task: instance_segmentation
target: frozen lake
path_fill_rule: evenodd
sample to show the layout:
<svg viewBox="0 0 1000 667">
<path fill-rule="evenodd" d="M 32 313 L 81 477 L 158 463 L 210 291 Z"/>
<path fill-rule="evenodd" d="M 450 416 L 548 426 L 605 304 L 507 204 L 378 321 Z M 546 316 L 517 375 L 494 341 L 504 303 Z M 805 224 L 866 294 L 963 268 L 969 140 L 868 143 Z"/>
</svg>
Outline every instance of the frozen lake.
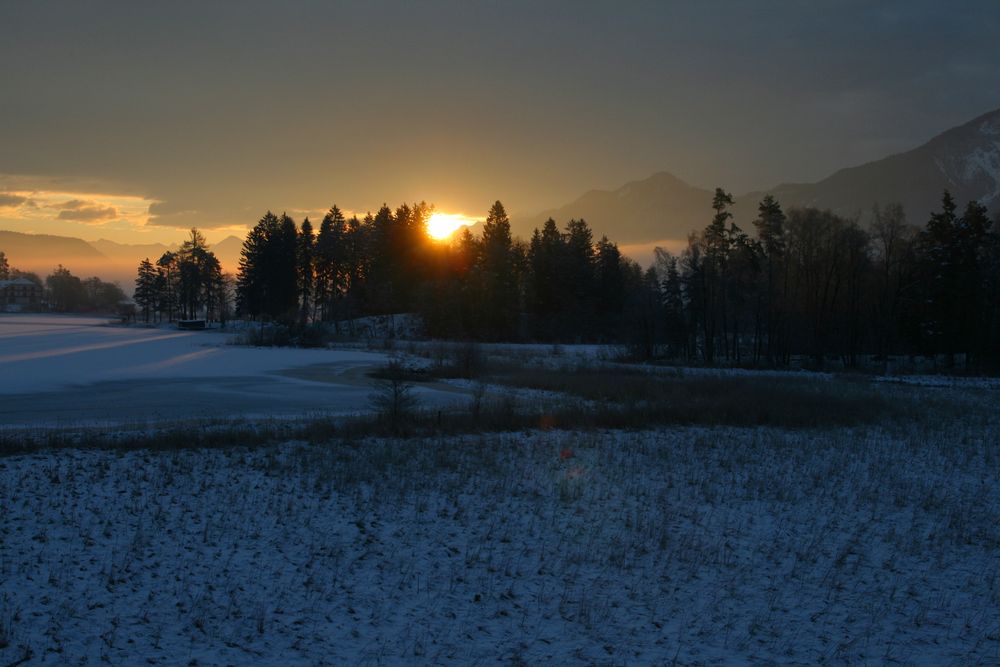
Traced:
<svg viewBox="0 0 1000 667">
<path fill-rule="evenodd" d="M 106 319 L 71 316 L 0 314 L 0 425 L 9 427 L 221 418 L 226 417 L 272 418 L 353 413 L 368 410 L 372 384 L 365 372 L 387 362 L 386 354 L 355 351 L 239 347 L 227 344 L 230 335 L 212 331 L 201 332 L 109 326 Z M 428 385 L 414 389 L 422 405 L 438 405 L 454 402 L 461 394 Z"/>
</svg>

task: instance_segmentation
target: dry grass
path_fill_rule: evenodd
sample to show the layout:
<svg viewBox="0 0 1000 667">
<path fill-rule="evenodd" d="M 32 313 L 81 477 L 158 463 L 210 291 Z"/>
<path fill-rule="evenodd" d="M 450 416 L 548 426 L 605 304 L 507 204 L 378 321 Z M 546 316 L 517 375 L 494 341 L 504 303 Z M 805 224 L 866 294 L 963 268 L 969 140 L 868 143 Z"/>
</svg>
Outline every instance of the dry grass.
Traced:
<svg viewBox="0 0 1000 667">
<path fill-rule="evenodd" d="M 646 429 L 667 426 L 746 426 L 811 429 L 878 424 L 889 427 L 917 422 L 930 425 L 959 420 L 969 424 L 987 424 L 995 410 L 995 390 L 948 391 L 944 389 L 875 384 L 851 378 L 816 379 L 775 376 L 716 376 L 651 373 L 625 368 L 590 368 L 558 369 L 505 364 L 472 385 L 467 406 L 449 410 L 423 409 L 410 389 L 414 384 L 433 378 L 434 371 L 415 371 L 395 363 L 375 375 L 380 379 L 372 394 L 373 413 L 352 416 L 285 421 L 237 421 L 187 422 L 117 429 L 87 428 L 25 430 L 0 432 L 0 456 L 63 448 L 93 448 L 171 450 L 221 448 L 272 443 L 291 439 L 322 443 L 332 438 L 358 439 L 372 436 L 419 437 L 533 430 Z"/>
<path fill-rule="evenodd" d="M 532 368 L 498 373 L 491 381 L 508 386 L 556 392 L 598 403 L 598 409 L 607 414 L 605 420 L 617 414 L 626 426 L 630 418 L 636 426 L 662 424 L 815 427 L 857 423 L 869 423 L 898 414 L 898 409 L 886 393 L 868 385 L 849 382 L 781 377 L 711 376 L 692 376 L 653 374 L 639 370 L 618 370 L 611 368 L 580 368 L 569 370 Z"/>
</svg>

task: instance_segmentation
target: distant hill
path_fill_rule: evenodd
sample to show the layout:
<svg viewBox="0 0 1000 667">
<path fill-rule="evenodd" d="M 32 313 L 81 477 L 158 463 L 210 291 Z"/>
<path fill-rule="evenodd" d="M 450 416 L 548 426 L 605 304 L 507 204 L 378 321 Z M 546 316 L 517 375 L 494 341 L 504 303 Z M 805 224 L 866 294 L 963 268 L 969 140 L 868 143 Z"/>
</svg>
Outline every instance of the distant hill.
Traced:
<svg viewBox="0 0 1000 667">
<path fill-rule="evenodd" d="M 949 189 L 962 207 L 968 200 L 979 200 L 995 213 L 1000 211 L 1000 113 L 998 109 L 942 133 L 918 148 L 859 166 L 843 169 L 816 183 L 796 183 L 779 185 L 769 190 L 749 193 L 736 197 L 734 212 L 738 221 L 747 229 L 756 215 L 757 204 L 764 195 L 773 194 L 786 209 L 795 206 L 814 206 L 850 216 L 867 213 L 877 203 L 899 202 L 903 205 L 911 223 L 922 225 L 939 205 L 943 189 Z M 712 191 L 691 186 L 668 173 L 660 172 L 644 180 L 629 183 L 616 190 L 592 190 L 567 205 L 513 222 L 515 231 L 526 238 L 550 216 L 562 227 L 571 218 L 585 218 L 598 236 L 605 233 L 613 240 L 623 244 L 655 243 L 664 239 L 683 239 L 693 230 L 704 228 L 710 220 Z"/>
<path fill-rule="evenodd" d="M 169 245 L 160 243 L 146 244 L 125 244 L 103 239 L 89 243 L 97 250 L 109 258 L 118 261 L 125 261 L 134 267 L 143 259 L 148 257 L 153 263 L 167 251 L 175 251 L 180 247 L 179 243 Z M 244 240 L 232 235 L 217 243 L 209 245 L 210 250 L 219 258 L 224 271 L 235 272 L 238 267 L 239 258 Z"/>
<path fill-rule="evenodd" d="M 210 244 L 210 248 L 218 258 L 224 270 L 235 274 L 238 268 L 240 256 L 242 250 L 244 239 L 231 235 L 214 244 Z"/>
<path fill-rule="evenodd" d="M 644 180 L 631 182 L 615 190 L 591 190 L 572 202 L 559 208 L 545 211 L 528 219 L 513 221 L 512 226 L 515 232 L 526 238 L 549 217 L 553 218 L 561 228 L 571 219 L 586 219 L 597 235 L 606 234 L 611 240 L 621 243 L 632 243 L 670 238 L 683 238 L 696 226 L 704 226 L 705 212 L 710 210 L 713 193 L 690 185 L 669 173 L 660 172 Z"/>
<path fill-rule="evenodd" d="M 177 249 L 180 244 L 126 244 L 104 239 L 88 242 L 78 238 L 0 230 L 0 250 L 5 253 L 11 265 L 16 268 L 37 273 L 43 278 L 51 273 L 60 264 L 79 277 L 97 276 L 104 280 L 118 283 L 128 294 L 133 290 L 138 262 L 147 257 L 154 262 L 166 252 Z M 217 244 L 210 244 L 210 248 L 219 259 L 224 271 L 236 273 L 243 240 L 235 236 L 228 236 Z"/>
<path fill-rule="evenodd" d="M 154 262 L 166 252 L 177 248 L 177 244 L 170 246 L 161 243 L 143 244 L 124 244 L 104 239 L 88 242 L 97 250 L 110 259 L 121 261 L 127 261 L 137 265 L 139 261 L 147 257 Z"/>
<path fill-rule="evenodd" d="M 0 251 L 4 252 L 13 267 L 38 273 L 43 277 L 48 274 L 60 264 L 79 274 L 93 275 L 92 270 L 108 264 L 108 257 L 103 254 L 84 240 L 78 238 L 0 230 Z"/>
</svg>

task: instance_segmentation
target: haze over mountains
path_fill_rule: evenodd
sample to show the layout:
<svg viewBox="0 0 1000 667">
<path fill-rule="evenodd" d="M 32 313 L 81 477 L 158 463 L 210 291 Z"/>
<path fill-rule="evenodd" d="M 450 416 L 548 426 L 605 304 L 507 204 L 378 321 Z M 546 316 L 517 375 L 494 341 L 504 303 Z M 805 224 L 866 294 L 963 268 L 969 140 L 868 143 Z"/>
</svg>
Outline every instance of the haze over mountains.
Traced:
<svg viewBox="0 0 1000 667">
<path fill-rule="evenodd" d="M 34 234 L 0 230 L 0 249 L 15 268 L 37 272 L 43 276 L 61 263 L 65 266 L 70 261 L 75 265 L 98 267 L 108 259 L 91 245 L 81 239 L 54 235 Z"/>
<path fill-rule="evenodd" d="M 179 244 L 168 245 L 160 243 L 146 244 L 125 244 L 105 239 L 89 242 L 79 238 L 25 233 L 0 230 L 0 250 L 5 253 L 11 265 L 17 269 L 35 272 L 44 279 L 59 263 L 79 277 L 97 276 L 107 281 L 118 282 L 126 292 L 131 292 L 136 275 L 138 262 L 147 257 L 154 262 L 166 252 L 178 248 Z M 236 272 L 243 240 L 233 235 L 209 246 L 223 264 L 223 271 Z"/>
<path fill-rule="evenodd" d="M 814 206 L 847 216 L 864 215 L 875 203 L 901 202 L 911 224 L 923 225 L 932 211 L 937 210 L 943 189 L 949 189 L 961 206 L 973 199 L 981 201 L 995 213 L 1000 210 L 1000 113 L 998 109 L 938 135 L 918 148 L 859 166 L 843 169 L 816 183 L 792 183 L 779 185 L 769 190 L 742 194 L 736 197 L 734 212 L 737 223 L 748 229 L 756 214 L 757 205 L 765 194 L 775 195 L 785 209 L 796 206 Z M 567 205 L 514 221 L 515 231 L 526 238 L 550 216 L 562 227 L 570 219 L 585 218 L 598 236 L 604 234 L 623 245 L 635 245 L 685 239 L 690 232 L 704 228 L 710 220 L 713 190 L 694 187 L 667 172 L 660 172 L 644 180 L 628 183 L 616 190 L 591 190 Z"/>
</svg>

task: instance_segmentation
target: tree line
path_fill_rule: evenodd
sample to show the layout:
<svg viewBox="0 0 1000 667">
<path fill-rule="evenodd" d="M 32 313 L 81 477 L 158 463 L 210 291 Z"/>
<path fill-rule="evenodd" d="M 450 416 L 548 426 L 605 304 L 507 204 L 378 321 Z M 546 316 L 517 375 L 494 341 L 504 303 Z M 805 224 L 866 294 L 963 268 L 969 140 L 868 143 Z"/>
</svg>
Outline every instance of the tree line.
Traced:
<svg viewBox="0 0 1000 667">
<path fill-rule="evenodd" d="M 997 370 L 1000 365 L 1000 234 L 983 205 L 971 201 L 960 214 L 951 194 L 944 192 L 940 211 L 933 213 L 923 229 L 908 225 L 902 206 L 875 207 L 867 224 L 813 208 L 792 208 L 786 214 L 770 195 L 760 202 L 752 236 L 738 226 L 729 211 L 732 196 L 717 188 L 713 203 L 714 215 L 708 227 L 690 237 L 686 249 L 677 256 L 658 250 L 656 266 L 662 329 L 653 338 L 666 346 L 665 354 L 703 361 L 775 366 L 788 365 L 793 357 L 807 358 L 815 368 L 831 360 L 852 368 L 874 360 L 886 363 L 891 355 L 940 355 L 953 367 L 960 356 L 969 369 Z"/>
<path fill-rule="evenodd" d="M 0 250 L 0 280 L 25 279 L 39 286 L 43 291 L 42 301 L 37 304 L 29 304 L 30 307 L 43 308 L 56 312 L 73 313 L 84 312 L 121 314 L 126 309 L 127 297 L 117 284 L 103 281 L 98 277 L 81 278 L 72 274 L 68 268 L 58 265 L 44 280 L 36 273 L 12 267 L 5 253 Z"/>
<path fill-rule="evenodd" d="M 433 337 L 492 340 L 618 340 L 627 332 L 622 317 L 627 305 L 623 298 L 642 282 L 642 270 L 636 263 L 620 254 L 616 245 L 604 238 L 595 243 L 590 229 L 584 221 L 571 221 L 563 232 L 551 220 L 526 243 L 512 237 L 508 215 L 500 201 L 492 206 L 477 237 L 466 226 L 447 243 L 430 239 L 425 229 L 433 208 L 424 202 L 391 209 L 384 205 L 375 213 L 347 218 L 336 205 L 326 213 L 316 232 L 308 218 L 299 225 L 286 214 L 266 213 L 249 234 L 242 251 L 236 289 L 237 310 L 242 316 L 301 325 L 324 321 L 349 329 L 356 317 L 410 312 L 420 314 L 426 334 Z"/>
<path fill-rule="evenodd" d="M 143 321 L 148 322 L 196 319 L 225 322 L 231 315 L 233 304 L 233 282 L 231 277 L 223 273 L 218 258 L 210 249 L 203 234 L 196 229 L 191 229 L 189 237 L 176 251 L 167 251 L 153 263 L 147 256 L 138 266 L 133 299 Z"/>
<path fill-rule="evenodd" d="M 717 188 L 705 228 L 691 233 L 685 248 L 675 255 L 657 247 L 654 265 L 644 270 L 604 236 L 597 241 L 585 220 L 571 220 L 561 230 L 551 218 L 526 241 L 513 237 L 505 207 L 496 201 L 476 235 L 464 227 L 446 242 L 431 240 L 425 229 L 433 208 L 424 202 L 350 217 L 333 205 L 316 229 L 308 218 L 300 224 L 286 214 L 266 213 L 245 238 L 233 297 L 239 317 L 282 323 L 296 330 L 320 323 L 347 334 L 359 316 L 418 313 L 428 337 L 476 340 L 625 343 L 641 358 L 667 358 L 699 363 L 777 367 L 805 359 L 811 367 L 869 365 L 896 355 L 933 355 L 977 369 L 997 369 L 1000 364 L 1000 232 L 981 204 L 972 201 L 960 212 L 950 193 L 923 227 L 910 226 L 900 205 L 875 207 L 866 222 L 810 207 L 784 210 L 774 197 L 764 197 L 746 230 L 732 217 L 732 196 Z M 190 315 L 200 308 L 229 309 L 229 295 L 217 265 L 194 259 L 197 247 L 212 255 L 194 236 L 170 261 L 139 270 L 168 311 Z M 149 303 L 137 284 L 137 304 Z"/>
</svg>

